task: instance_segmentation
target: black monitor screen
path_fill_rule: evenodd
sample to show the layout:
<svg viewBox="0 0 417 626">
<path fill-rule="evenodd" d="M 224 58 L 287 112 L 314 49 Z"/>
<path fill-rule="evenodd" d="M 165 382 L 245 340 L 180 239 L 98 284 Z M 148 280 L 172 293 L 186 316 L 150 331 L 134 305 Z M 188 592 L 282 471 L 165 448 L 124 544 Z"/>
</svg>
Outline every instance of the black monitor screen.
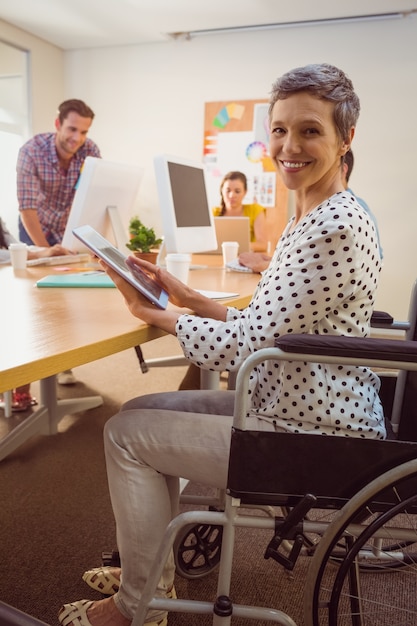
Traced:
<svg viewBox="0 0 417 626">
<path fill-rule="evenodd" d="M 202 169 L 171 162 L 168 164 L 171 187 L 176 219 L 177 227 L 193 227 L 210 226 L 210 210 L 208 205 L 204 174 Z"/>
</svg>

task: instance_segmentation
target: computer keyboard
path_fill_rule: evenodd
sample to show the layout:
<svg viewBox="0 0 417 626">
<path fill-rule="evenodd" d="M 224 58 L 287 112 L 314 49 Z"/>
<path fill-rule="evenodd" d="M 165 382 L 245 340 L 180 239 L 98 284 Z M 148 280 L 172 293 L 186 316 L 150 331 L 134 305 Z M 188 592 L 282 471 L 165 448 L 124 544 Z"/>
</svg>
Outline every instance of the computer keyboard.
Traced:
<svg viewBox="0 0 417 626">
<path fill-rule="evenodd" d="M 236 258 L 226 264 L 226 268 L 233 271 L 244 272 L 249 273 L 253 273 L 253 271 L 249 268 L 240 264 L 238 259 Z"/>
<path fill-rule="evenodd" d="M 208 265 L 196 264 L 191 264 L 190 266 L 190 270 L 198 270 L 207 269 L 208 267 Z"/>
<path fill-rule="evenodd" d="M 78 263 L 83 263 L 89 261 L 91 257 L 88 253 L 83 253 L 79 254 L 67 255 L 62 255 L 40 258 L 29 260 L 27 262 L 27 266 L 50 265 L 62 265 Z"/>
</svg>

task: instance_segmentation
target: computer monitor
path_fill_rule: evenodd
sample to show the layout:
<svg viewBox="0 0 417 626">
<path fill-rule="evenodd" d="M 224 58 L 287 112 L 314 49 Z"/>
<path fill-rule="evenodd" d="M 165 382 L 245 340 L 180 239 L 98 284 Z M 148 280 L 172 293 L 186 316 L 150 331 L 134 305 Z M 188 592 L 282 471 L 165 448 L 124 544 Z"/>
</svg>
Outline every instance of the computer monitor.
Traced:
<svg viewBox="0 0 417 626">
<path fill-rule="evenodd" d="M 133 215 L 135 202 L 143 174 L 144 168 L 137 165 L 110 161 L 94 157 L 86 157 L 77 187 L 62 242 L 62 246 L 75 251 L 84 252 L 88 250 L 72 233 L 74 228 L 88 224 L 110 241 L 122 252 L 127 253 L 126 243 L 129 239 L 128 227 L 130 219 Z"/>
<path fill-rule="evenodd" d="M 202 163 L 165 155 L 159 155 L 154 158 L 154 163 L 163 229 L 165 253 L 193 253 L 209 251 L 217 248 L 217 244 L 213 216 L 208 203 L 205 167 Z"/>
</svg>

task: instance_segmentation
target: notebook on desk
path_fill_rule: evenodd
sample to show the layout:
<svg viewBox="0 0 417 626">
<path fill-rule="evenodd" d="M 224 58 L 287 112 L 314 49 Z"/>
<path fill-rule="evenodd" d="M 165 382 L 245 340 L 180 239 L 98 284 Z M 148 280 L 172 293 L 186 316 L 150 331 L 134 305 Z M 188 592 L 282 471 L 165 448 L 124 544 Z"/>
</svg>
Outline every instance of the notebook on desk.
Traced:
<svg viewBox="0 0 417 626">
<path fill-rule="evenodd" d="M 36 282 L 37 287 L 42 288 L 51 287 L 69 287 L 73 288 L 80 287 L 90 287 L 111 288 L 115 287 L 114 283 L 106 273 L 93 271 L 92 272 L 88 272 L 69 274 L 57 274 L 45 276 Z"/>
<path fill-rule="evenodd" d="M 250 232 L 249 217 L 230 217 L 222 216 L 220 217 L 214 217 L 214 224 L 218 246 L 216 250 L 206 252 L 203 254 L 222 254 L 221 244 L 225 241 L 237 241 L 239 245 L 239 253 L 250 251 Z"/>
</svg>

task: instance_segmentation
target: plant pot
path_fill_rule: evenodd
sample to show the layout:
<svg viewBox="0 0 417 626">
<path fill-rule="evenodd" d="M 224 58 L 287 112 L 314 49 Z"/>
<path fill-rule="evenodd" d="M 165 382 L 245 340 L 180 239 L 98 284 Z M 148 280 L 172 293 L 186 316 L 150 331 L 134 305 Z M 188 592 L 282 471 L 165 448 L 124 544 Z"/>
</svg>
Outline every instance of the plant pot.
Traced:
<svg viewBox="0 0 417 626">
<path fill-rule="evenodd" d="M 148 252 L 139 252 L 135 251 L 134 253 L 133 251 L 134 257 L 135 256 L 151 263 L 156 264 L 157 259 L 158 255 L 158 252 L 154 251 Z"/>
</svg>

